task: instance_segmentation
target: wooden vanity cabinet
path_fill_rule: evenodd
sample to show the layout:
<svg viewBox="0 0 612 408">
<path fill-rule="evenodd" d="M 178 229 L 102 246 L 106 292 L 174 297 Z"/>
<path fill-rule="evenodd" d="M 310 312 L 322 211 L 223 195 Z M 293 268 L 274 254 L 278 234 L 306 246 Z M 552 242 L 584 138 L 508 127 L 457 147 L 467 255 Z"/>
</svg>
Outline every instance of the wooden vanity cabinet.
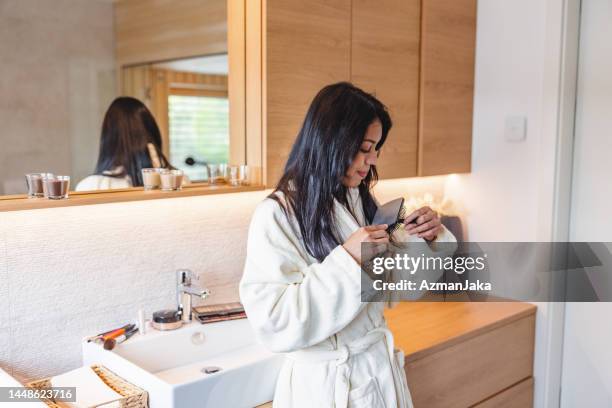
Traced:
<svg viewBox="0 0 612 408">
<path fill-rule="evenodd" d="M 261 140 L 261 159 L 247 152 L 247 161 L 264 169 L 263 180 L 267 186 L 273 186 L 279 177 L 311 100 L 324 85 L 346 79 L 380 98 L 389 108 L 394 124 L 378 164 L 380 177 L 384 179 L 445 174 L 470 171 L 471 154 L 472 106 L 476 17 L 476 0 L 261 0 L 261 7 L 247 7 L 247 78 L 261 78 L 261 89 L 247 91 L 247 137 L 254 147 Z M 261 113 L 261 118 L 249 118 L 248 111 Z M 260 49 L 260 54 L 248 56 L 249 50 Z M 260 38 L 248 26 L 260 28 Z"/>
<path fill-rule="evenodd" d="M 406 353 L 405 369 L 415 408 L 465 408 L 469 407 L 488 408 L 527 408 L 533 406 L 533 373 L 536 306 L 527 303 L 515 302 L 473 303 L 447 302 L 404 302 L 391 309 L 386 310 L 385 317 L 395 339 L 395 345 Z"/>
</svg>

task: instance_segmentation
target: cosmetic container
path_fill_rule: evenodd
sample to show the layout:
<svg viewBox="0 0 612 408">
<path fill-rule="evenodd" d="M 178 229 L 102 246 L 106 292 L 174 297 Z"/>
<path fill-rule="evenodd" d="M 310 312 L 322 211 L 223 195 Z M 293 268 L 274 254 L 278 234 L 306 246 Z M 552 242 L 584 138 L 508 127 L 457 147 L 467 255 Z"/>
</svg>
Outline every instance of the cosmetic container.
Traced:
<svg viewBox="0 0 612 408">
<path fill-rule="evenodd" d="M 152 320 L 152 327 L 156 329 L 161 331 L 178 329 L 182 326 L 182 322 L 181 317 L 177 310 L 161 310 L 153 313 Z"/>
<path fill-rule="evenodd" d="M 140 335 L 142 335 L 146 334 L 146 323 L 145 314 L 144 310 L 140 309 L 138 312 L 138 330 Z"/>
</svg>

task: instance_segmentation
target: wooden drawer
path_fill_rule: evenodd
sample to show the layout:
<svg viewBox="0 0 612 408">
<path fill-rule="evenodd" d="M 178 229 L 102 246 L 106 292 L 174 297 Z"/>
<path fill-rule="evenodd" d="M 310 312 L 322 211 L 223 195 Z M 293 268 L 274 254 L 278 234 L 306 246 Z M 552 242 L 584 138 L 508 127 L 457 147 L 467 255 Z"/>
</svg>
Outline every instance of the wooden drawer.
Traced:
<svg viewBox="0 0 612 408">
<path fill-rule="evenodd" d="M 535 316 L 530 315 L 432 353 L 413 360 L 408 356 L 406 364 L 407 377 L 415 408 L 464 408 L 474 405 L 527 378 L 532 376 L 534 344 Z"/>
<path fill-rule="evenodd" d="M 533 390 L 534 382 L 533 377 L 531 377 L 509 388 L 473 407 L 474 408 L 533 408 Z"/>
</svg>

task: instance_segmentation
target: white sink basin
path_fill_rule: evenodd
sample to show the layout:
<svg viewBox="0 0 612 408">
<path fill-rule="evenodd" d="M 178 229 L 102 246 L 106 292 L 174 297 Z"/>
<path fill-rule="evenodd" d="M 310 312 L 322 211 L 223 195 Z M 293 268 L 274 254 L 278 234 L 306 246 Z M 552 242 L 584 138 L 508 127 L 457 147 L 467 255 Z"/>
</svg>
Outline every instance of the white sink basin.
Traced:
<svg viewBox="0 0 612 408">
<path fill-rule="evenodd" d="M 206 324 L 192 323 L 174 331 L 161 332 L 149 328 L 144 336 L 137 334 L 111 351 L 106 351 L 99 344 L 83 342 L 83 356 L 85 365 L 101 364 L 130 382 L 148 391 L 150 408 L 202 408 L 206 407 L 251 408 L 272 400 L 276 381 L 283 359 L 281 355 L 271 353 L 255 342 L 254 335 L 247 319 Z M 219 367 L 220 371 L 210 374 L 202 372 L 207 367 Z"/>
</svg>

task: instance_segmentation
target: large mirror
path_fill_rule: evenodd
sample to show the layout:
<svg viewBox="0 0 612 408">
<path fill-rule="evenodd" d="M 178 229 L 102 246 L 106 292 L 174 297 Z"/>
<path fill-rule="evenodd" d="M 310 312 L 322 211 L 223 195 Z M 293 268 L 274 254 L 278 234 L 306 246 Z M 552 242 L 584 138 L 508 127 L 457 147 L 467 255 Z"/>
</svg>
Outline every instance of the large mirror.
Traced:
<svg viewBox="0 0 612 408">
<path fill-rule="evenodd" d="M 229 113 L 228 88 L 228 54 L 220 54 L 123 67 L 122 72 L 122 94 L 132 96 L 147 102 L 148 107 L 155 117 L 162 136 L 162 152 L 172 166 L 183 170 L 188 179 L 194 181 L 209 181 L 209 164 L 230 163 Z"/>
<path fill-rule="evenodd" d="M 0 4 L 0 26 L 3 32 L 0 50 L 1 90 L 0 121 L 3 125 L 0 155 L 0 195 L 26 194 L 25 174 L 43 172 L 70 176 L 70 190 L 114 189 L 142 185 L 140 179 L 132 183 L 127 170 L 124 178 L 120 165 L 127 150 L 148 148 L 147 155 L 130 153 L 140 167 L 154 167 L 146 157 L 159 156 L 163 166 L 184 170 L 186 180 L 196 183 L 207 180 L 210 170 L 205 164 L 244 164 L 244 140 L 230 136 L 230 99 L 227 92 L 229 82 L 227 0 L 3 0 Z M 115 112 L 108 109 L 121 96 L 134 98 L 150 112 L 158 129 L 160 142 L 153 143 L 156 152 L 150 151 L 151 135 L 135 135 L 136 129 L 155 134 L 129 104 L 115 103 Z M 110 183 L 91 182 L 91 176 L 109 176 L 122 180 Z M 104 140 L 103 123 L 106 117 L 107 132 L 114 132 L 114 139 Z"/>
</svg>

